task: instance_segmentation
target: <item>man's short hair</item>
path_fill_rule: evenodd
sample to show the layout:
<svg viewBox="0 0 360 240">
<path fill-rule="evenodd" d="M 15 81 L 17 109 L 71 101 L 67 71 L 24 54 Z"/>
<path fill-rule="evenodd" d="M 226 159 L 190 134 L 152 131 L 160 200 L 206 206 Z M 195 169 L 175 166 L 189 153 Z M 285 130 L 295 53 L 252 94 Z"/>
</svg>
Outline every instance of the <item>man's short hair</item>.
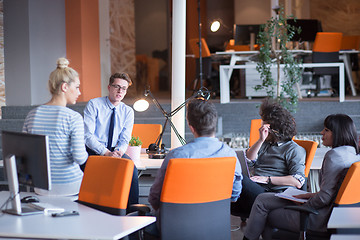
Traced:
<svg viewBox="0 0 360 240">
<path fill-rule="evenodd" d="M 209 136 L 214 134 L 216 130 L 217 118 L 217 111 L 214 104 L 210 102 L 203 99 L 191 99 L 187 104 L 187 121 L 194 129 L 199 136 Z"/>
<path fill-rule="evenodd" d="M 129 86 L 133 85 L 132 84 L 132 81 L 130 77 L 127 73 L 123 72 L 119 73 L 115 73 L 112 75 L 111 76 L 109 80 L 109 85 L 113 84 L 114 80 L 117 78 L 122 79 L 128 82 Z"/>
</svg>

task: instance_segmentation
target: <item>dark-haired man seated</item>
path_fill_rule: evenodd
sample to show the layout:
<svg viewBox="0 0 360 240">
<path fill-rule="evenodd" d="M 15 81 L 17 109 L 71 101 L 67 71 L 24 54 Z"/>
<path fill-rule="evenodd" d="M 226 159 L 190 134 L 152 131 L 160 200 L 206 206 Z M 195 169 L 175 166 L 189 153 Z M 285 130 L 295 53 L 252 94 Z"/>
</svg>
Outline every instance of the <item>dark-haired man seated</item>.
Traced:
<svg viewBox="0 0 360 240">
<path fill-rule="evenodd" d="M 212 103 L 202 99 L 192 99 L 187 104 L 187 112 L 186 116 L 188 125 L 195 138 L 195 139 L 185 145 L 172 150 L 169 152 L 163 162 L 161 167 L 158 172 L 154 183 L 151 188 L 148 200 L 155 211 L 155 216 L 160 217 L 159 210 L 161 192 L 167 166 L 170 159 L 177 158 L 199 158 L 222 157 L 236 157 L 236 152 L 224 143 L 219 141 L 215 136 L 217 121 L 217 112 L 215 107 Z M 242 187 L 241 183 L 242 179 L 241 168 L 239 162 L 237 160 L 235 171 L 231 200 L 236 201 L 240 195 Z"/>
</svg>

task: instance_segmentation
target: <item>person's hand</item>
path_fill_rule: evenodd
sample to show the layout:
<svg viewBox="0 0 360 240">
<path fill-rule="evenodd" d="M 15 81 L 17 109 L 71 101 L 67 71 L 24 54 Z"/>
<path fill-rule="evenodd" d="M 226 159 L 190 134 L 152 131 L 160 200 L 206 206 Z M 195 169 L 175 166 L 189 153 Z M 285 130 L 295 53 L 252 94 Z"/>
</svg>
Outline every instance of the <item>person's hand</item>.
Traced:
<svg viewBox="0 0 360 240">
<path fill-rule="evenodd" d="M 262 125 L 259 129 L 259 135 L 260 135 L 259 139 L 263 142 L 264 142 L 266 138 L 267 138 L 269 134 L 270 124 L 266 124 Z"/>
<path fill-rule="evenodd" d="M 301 199 L 308 199 L 312 197 L 315 193 L 307 193 L 303 194 L 293 195 L 293 197 Z"/>
<path fill-rule="evenodd" d="M 116 157 L 122 158 L 120 157 L 122 157 L 124 153 L 122 151 L 118 150 L 114 150 L 113 152 L 113 156 Z"/>
<path fill-rule="evenodd" d="M 112 156 L 113 154 L 111 151 L 107 150 L 107 152 L 105 152 L 104 156 Z"/>
<path fill-rule="evenodd" d="M 114 150 L 116 151 L 112 152 L 108 150 L 107 151 L 104 155 L 105 156 L 117 157 L 121 158 L 123 155 L 124 154 L 120 151 Z"/>
<path fill-rule="evenodd" d="M 266 184 L 268 180 L 268 177 L 266 176 L 254 176 L 250 177 L 251 180 L 255 182 L 261 183 L 265 183 Z"/>
</svg>

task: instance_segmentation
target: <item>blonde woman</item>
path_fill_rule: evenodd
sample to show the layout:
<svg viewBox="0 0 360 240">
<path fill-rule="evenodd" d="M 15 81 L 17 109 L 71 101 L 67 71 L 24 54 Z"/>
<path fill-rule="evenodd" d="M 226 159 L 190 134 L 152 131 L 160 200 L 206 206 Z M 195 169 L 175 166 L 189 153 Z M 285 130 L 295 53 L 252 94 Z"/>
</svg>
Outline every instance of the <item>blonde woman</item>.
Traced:
<svg viewBox="0 0 360 240">
<path fill-rule="evenodd" d="M 40 189 L 35 189 L 36 193 L 42 195 L 65 196 L 76 195 L 79 191 L 83 175 L 79 165 L 83 164 L 87 159 L 88 155 L 85 148 L 84 139 L 84 127 L 82 115 L 66 107 L 67 104 L 75 104 L 81 93 L 79 89 L 80 83 L 78 72 L 68 66 L 70 62 L 64 58 L 57 59 L 57 67 L 50 75 L 48 85 L 52 97 L 50 101 L 30 111 L 25 120 L 23 128 L 23 132 L 45 135 L 49 136 L 51 178 L 52 184 L 52 188 L 48 191 Z"/>
</svg>

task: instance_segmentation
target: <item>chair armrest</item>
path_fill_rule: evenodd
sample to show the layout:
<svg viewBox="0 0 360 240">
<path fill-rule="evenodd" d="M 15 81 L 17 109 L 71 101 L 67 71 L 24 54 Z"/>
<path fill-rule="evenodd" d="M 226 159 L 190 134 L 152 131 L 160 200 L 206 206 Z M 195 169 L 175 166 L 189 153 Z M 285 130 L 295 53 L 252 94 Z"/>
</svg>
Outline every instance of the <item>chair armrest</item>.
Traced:
<svg viewBox="0 0 360 240">
<path fill-rule="evenodd" d="M 317 215 L 318 213 L 318 211 L 310 207 L 305 206 L 291 205 L 290 206 L 286 206 L 283 208 L 288 209 L 289 209 L 301 212 L 300 213 L 300 230 L 301 232 L 305 232 L 307 228 L 307 226 L 309 214 L 313 214 Z"/>
<path fill-rule="evenodd" d="M 149 213 L 151 209 L 150 208 L 150 207 L 144 204 L 133 204 L 131 205 L 130 205 L 128 209 L 128 214 L 126 215 L 136 215 L 135 212 L 138 212 L 138 216 L 145 216 L 147 212 L 148 213 Z"/>
<path fill-rule="evenodd" d="M 317 215 L 318 213 L 318 211 L 310 207 L 305 206 L 291 205 L 290 206 L 286 206 L 283 208 L 288 209 L 295 210 L 300 212 L 310 214 L 310 213 L 313 214 Z"/>
</svg>

